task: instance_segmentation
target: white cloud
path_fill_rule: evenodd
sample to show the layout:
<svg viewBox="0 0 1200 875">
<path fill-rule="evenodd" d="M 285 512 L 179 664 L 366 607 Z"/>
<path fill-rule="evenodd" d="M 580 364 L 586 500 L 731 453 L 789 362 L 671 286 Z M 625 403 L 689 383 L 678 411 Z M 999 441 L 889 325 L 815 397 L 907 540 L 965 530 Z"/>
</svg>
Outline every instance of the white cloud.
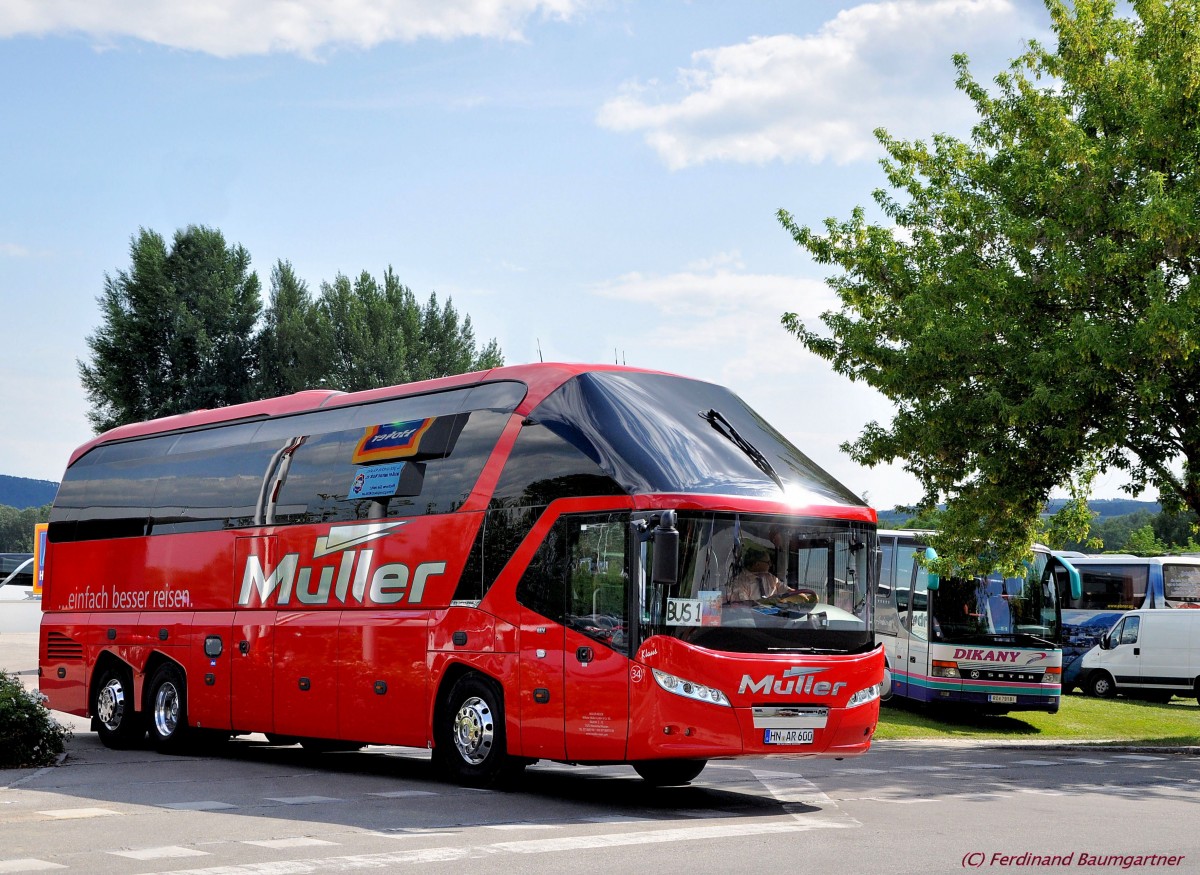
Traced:
<svg viewBox="0 0 1200 875">
<path fill-rule="evenodd" d="M 7 243 L 0 243 L 0 257 L 22 258 L 30 256 L 30 251 L 25 247 L 19 244 Z"/>
<path fill-rule="evenodd" d="M 694 52 L 692 67 L 679 71 L 676 87 L 633 83 L 599 110 L 597 123 L 615 131 L 639 132 L 670 168 L 677 169 L 712 161 L 764 163 L 776 160 L 844 163 L 874 156 L 879 149 L 871 132 L 880 125 L 902 135 L 918 122 L 916 134 L 927 135 L 930 130 L 966 130 L 972 110 L 967 99 L 954 89 L 951 56 L 957 52 L 989 54 L 999 50 L 1004 58 L 1019 54 L 1031 22 L 1012 0 L 887 0 L 846 9 L 811 35 L 785 34 L 752 38 L 744 43 Z"/>
<path fill-rule="evenodd" d="M 697 363 L 720 361 L 721 373 L 705 375 L 729 386 L 768 374 L 801 373 L 819 365 L 780 324 L 783 312 L 795 312 L 807 321 L 815 321 L 818 314 L 835 306 L 837 298 L 823 281 L 779 275 L 746 273 L 725 268 L 731 255 L 724 253 L 706 261 L 710 265 L 665 275 L 628 274 L 593 289 L 601 297 L 633 302 L 654 312 L 646 338 L 630 337 L 625 340 L 631 348 L 670 350 L 673 356 L 694 356 Z"/>
<path fill-rule="evenodd" d="M 368 48 L 384 42 L 473 37 L 513 40 L 523 39 L 523 25 L 532 17 L 567 19 L 577 12 L 584 0 L 340 0 L 332 3 L 327 0 L 192 0 L 186 3 L 166 3 L 155 0 L 10 0 L 0 5 L 0 37 L 80 33 L 98 41 L 109 42 L 127 38 L 225 57 L 283 52 L 312 58 L 326 48 L 344 46 Z"/>
</svg>

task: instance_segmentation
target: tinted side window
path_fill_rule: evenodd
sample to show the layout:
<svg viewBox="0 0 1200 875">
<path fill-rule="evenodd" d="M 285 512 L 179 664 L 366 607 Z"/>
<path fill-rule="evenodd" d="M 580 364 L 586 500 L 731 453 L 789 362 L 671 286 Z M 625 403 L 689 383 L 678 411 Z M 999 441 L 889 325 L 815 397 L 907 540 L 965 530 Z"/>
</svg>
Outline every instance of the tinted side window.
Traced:
<svg viewBox="0 0 1200 875">
<path fill-rule="evenodd" d="M 1077 567 L 1081 575 L 1082 597 L 1078 604 L 1070 606 L 1082 608 L 1127 610 L 1141 607 L 1146 595 L 1148 572 L 1147 566 L 1111 565 L 1082 565 Z"/>
<path fill-rule="evenodd" d="M 544 424 L 534 419 L 524 426 L 505 465 L 492 499 L 492 507 L 510 508 L 515 507 L 543 506 L 558 498 L 626 494 L 613 478 L 600 467 L 588 442 L 576 429 L 564 424 Z"/>
<path fill-rule="evenodd" d="M 544 511 L 544 506 L 525 508 L 487 510 L 453 599 L 464 601 L 478 601 L 482 599 Z"/>
<path fill-rule="evenodd" d="M 398 399 L 346 410 L 339 431 L 317 435 L 307 430 L 301 416 L 292 430 L 307 436 L 287 458 L 275 513 L 278 522 L 344 521 L 454 512 L 469 496 L 515 406 L 524 395 L 524 385 L 501 383 L 429 395 Z"/>
<path fill-rule="evenodd" d="M 166 454 L 177 438 L 172 435 L 97 447 L 68 469 L 51 518 L 50 541 L 71 539 L 82 540 L 143 536 L 147 531 L 156 483 L 155 461 Z M 60 524 L 73 518 L 74 526 L 65 527 Z"/>
<path fill-rule="evenodd" d="M 620 652 L 627 653 L 629 618 L 628 614 L 629 586 L 627 546 L 630 519 L 626 513 L 569 518 L 567 525 L 571 549 L 566 621 L 570 627 Z"/>
<path fill-rule="evenodd" d="M 1200 566 L 1192 565 L 1170 564 L 1163 566 L 1164 595 L 1168 607 L 1193 607 L 1200 606 Z"/>
<path fill-rule="evenodd" d="M 565 611 L 565 585 L 570 568 L 571 560 L 566 518 L 560 518 L 552 527 L 519 581 L 516 592 L 517 602 L 551 620 L 562 622 Z"/>
<path fill-rule="evenodd" d="M 256 441 L 257 423 L 247 423 L 222 428 L 179 434 L 165 454 L 145 461 L 143 473 L 155 482 L 154 497 L 150 511 L 150 534 L 206 530 L 253 525 L 264 474 L 276 449 L 274 445 Z"/>
</svg>

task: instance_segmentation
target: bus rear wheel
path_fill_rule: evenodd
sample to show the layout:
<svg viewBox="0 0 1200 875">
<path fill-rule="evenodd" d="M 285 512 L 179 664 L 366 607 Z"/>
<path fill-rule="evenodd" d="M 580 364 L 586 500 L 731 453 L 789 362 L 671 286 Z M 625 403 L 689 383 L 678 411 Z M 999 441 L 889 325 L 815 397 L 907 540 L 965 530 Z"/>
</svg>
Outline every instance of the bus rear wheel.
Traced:
<svg viewBox="0 0 1200 875">
<path fill-rule="evenodd" d="M 1098 671 L 1090 675 L 1087 681 L 1087 689 L 1089 694 L 1098 698 L 1111 698 L 1115 693 L 1115 686 L 1110 676 L 1105 671 Z"/>
<path fill-rule="evenodd" d="M 655 760 L 634 762 L 632 765 L 642 779 L 653 786 L 677 786 L 687 784 L 697 777 L 707 765 L 707 759 L 673 759 L 671 760 Z"/>
<path fill-rule="evenodd" d="M 111 668 L 106 670 L 95 687 L 92 703 L 92 711 L 98 736 L 104 745 L 112 749 L 126 749 L 136 746 L 146 736 L 141 716 L 135 711 L 132 678 L 128 670 L 120 668 Z"/>
<path fill-rule="evenodd" d="M 517 777 L 526 764 L 525 760 L 508 756 L 503 698 L 497 684 L 480 674 L 472 673 L 462 677 L 453 685 L 442 709 L 435 732 L 435 752 L 443 769 L 455 781 L 466 786 L 485 787 L 506 783 Z"/>
<path fill-rule="evenodd" d="M 183 750 L 191 740 L 187 719 L 186 694 L 186 681 L 182 670 L 172 663 L 165 663 L 154 672 L 149 689 L 148 708 L 150 716 L 149 732 L 153 746 L 161 753 L 177 753 Z"/>
</svg>

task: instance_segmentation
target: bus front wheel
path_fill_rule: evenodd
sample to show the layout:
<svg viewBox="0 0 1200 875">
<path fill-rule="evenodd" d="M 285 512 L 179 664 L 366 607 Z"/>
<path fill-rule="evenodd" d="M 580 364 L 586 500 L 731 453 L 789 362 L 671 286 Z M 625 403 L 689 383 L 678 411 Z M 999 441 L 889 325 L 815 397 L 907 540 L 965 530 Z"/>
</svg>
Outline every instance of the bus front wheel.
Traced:
<svg viewBox="0 0 1200 875">
<path fill-rule="evenodd" d="M 91 708 L 97 733 L 102 743 L 112 749 L 127 749 L 136 745 L 144 738 L 145 730 L 139 714 L 135 711 L 132 676 L 128 670 L 115 667 L 106 670 L 95 687 Z"/>
<path fill-rule="evenodd" d="M 659 760 L 639 761 L 632 764 L 635 770 L 645 781 L 653 786 L 677 786 L 689 783 L 698 776 L 708 763 L 705 759 L 673 759 L 671 760 Z"/>
<path fill-rule="evenodd" d="M 453 685 L 442 709 L 435 735 L 435 750 L 443 768 L 452 779 L 466 786 L 480 787 L 493 786 L 515 778 L 526 764 L 524 760 L 509 756 L 507 749 L 503 697 L 497 685 L 487 677 L 473 673 L 462 677 Z"/>
<path fill-rule="evenodd" d="M 150 686 L 148 709 L 150 716 L 150 736 L 153 746 L 161 753 L 177 753 L 185 747 L 189 740 L 189 729 L 187 721 L 186 694 L 186 681 L 183 673 L 174 663 L 165 663 L 154 673 Z"/>
<path fill-rule="evenodd" d="M 1105 671 L 1098 671 L 1090 675 L 1087 682 L 1087 688 L 1090 695 L 1099 698 L 1111 698 L 1115 693 L 1115 686 L 1110 676 Z"/>
</svg>

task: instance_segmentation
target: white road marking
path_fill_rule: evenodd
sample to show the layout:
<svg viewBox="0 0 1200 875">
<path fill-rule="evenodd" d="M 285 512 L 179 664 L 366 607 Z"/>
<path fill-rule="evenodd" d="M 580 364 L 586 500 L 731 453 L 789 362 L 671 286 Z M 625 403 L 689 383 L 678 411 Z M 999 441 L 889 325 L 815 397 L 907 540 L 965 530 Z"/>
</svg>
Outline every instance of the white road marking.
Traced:
<svg viewBox="0 0 1200 875">
<path fill-rule="evenodd" d="M 77 808 L 73 809 L 62 809 L 42 811 L 36 813 L 58 819 L 79 819 L 110 816 L 120 816 L 120 812 L 109 809 L 101 808 Z"/>
<path fill-rule="evenodd" d="M 319 796 L 298 796 L 296 797 L 264 797 L 269 801 L 278 802 L 289 805 L 302 805 L 317 804 L 329 802 L 340 802 L 344 800 L 338 798 Z"/>
<path fill-rule="evenodd" d="M 1062 764 L 1066 761 L 1060 760 L 1051 760 L 1031 759 L 1029 760 L 1014 761 L 1012 765 L 1043 766 L 1053 766 Z"/>
<path fill-rule="evenodd" d="M 562 825 L 552 824 L 543 824 L 529 823 L 486 824 L 482 828 L 504 831 L 516 831 L 524 829 L 560 829 Z"/>
<path fill-rule="evenodd" d="M 760 835 L 777 835 L 823 828 L 846 828 L 850 824 L 810 820 L 806 822 L 767 822 L 712 825 L 589 836 L 562 837 L 471 846 L 430 848 L 374 854 L 290 860 L 187 870 L 171 870 L 160 875 L 308 875 L 321 872 L 342 872 L 371 869 L 378 870 L 401 865 L 424 865 L 489 857 L 499 854 L 544 854 L 629 846 L 710 840 L 727 840 Z"/>
<path fill-rule="evenodd" d="M 239 806 L 217 801 L 197 801 L 193 802 L 186 802 L 161 804 L 159 807 L 175 810 L 194 811 L 209 811 L 235 809 Z"/>
<path fill-rule="evenodd" d="M 328 846 L 334 846 L 339 843 L 308 837 L 295 837 L 272 840 L 249 840 L 241 842 L 245 844 L 274 849 L 281 849 L 303 847 Z"/>
<path fill-rule="evenodd" d="M 9 860 L 0 860 L 0 873 L 21 873 L 68 868 L 64 865 L 32 858 L 21 858 Z"/>
<path fill-rule="evenodd" d="M 208 852 L 179 846 L 165 846 L 165 847 L 118 851 L 111 851 L 105 852 L 111 855 L 118 856 L 130 859 L 146 861 L 160 859 L 177 858 L 212 855 Z"/>
<path fill-rule="evenodd" d="M 431 791 L 418 790 L 402 790 L 395 791 L 371 793 L 367 795 L 388 798 L 402 798 L 431 796 L 441 795 Z"/>
</svg>

